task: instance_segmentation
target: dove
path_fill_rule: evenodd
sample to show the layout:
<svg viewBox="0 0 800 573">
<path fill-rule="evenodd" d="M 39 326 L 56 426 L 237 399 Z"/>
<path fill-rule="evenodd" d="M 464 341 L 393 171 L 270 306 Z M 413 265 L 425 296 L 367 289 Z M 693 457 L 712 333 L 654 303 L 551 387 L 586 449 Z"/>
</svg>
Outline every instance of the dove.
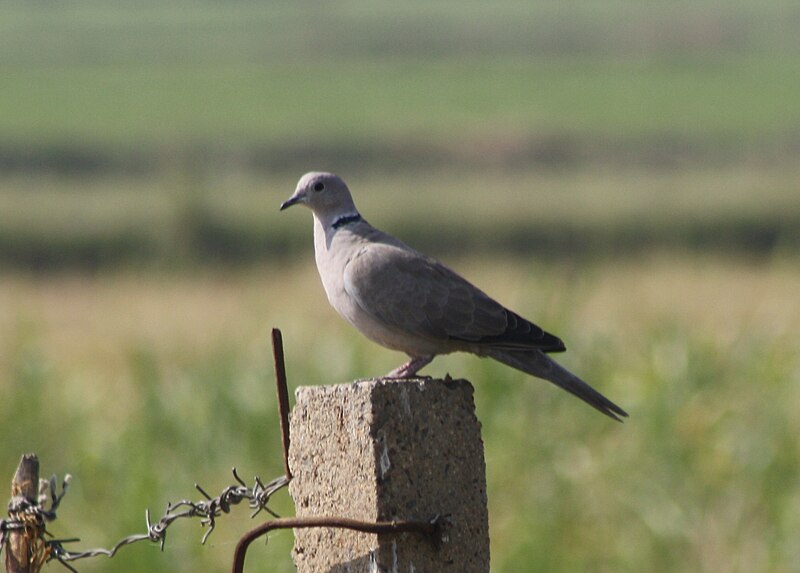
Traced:
<svg viewBox="0 0 800 573">
<path fill-rule="evenodd" d="M 508 309 L 439 261 L 417 251 L 394 237 L 371 226 L 357 210 L 348 186 L 335 173 L 311 172 L 302 176 L 292 196 L 280 205 L 281 211 L 295 205 L 304 205 L 313 212 L 315 258 L 318 271 L 329 302 L 339 314 L 369 339 L 387 348 L 406 353 L 411 360 L 387 374 L 387 378 L 412 378 L 437 355 L 464 352 L 493 359 L 530 375 L 546 380 L 576 396 L 612 419 L 619 421 L 629 414 L 588 384 L 553 360 L 547 353 L 561 352 L 567 349 L 561 339 Z"/>
</svg>

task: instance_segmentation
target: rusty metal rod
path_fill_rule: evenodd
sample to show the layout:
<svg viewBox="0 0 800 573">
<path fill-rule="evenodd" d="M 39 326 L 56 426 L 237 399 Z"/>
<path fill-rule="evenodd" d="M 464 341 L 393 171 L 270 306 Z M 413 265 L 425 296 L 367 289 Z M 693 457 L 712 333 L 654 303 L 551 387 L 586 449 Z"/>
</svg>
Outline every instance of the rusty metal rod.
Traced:
<svg viewBox="0 0 800 573">
<path fill-rule="evenodd" d="M 343 528 L 373 534 L 390 534 L 406 532 L 413 532 L 431 536 L 442 530 L 438 519 L 430 521 L 404 521 L 370 522 L 338 517 L 289 517 L 275 519 L 265 522 L 246 533 L 242 536 L 236 546 L 231 573 L 243 573 L 246 553 L 249 546 L 255 540 L 273 530 L 280 529 L 293 529 L 323 527 Z"/>
<path fill-rule="evenodd" d="M 283 349 L 282 334 L 279 328 L 272 328 L 272 339 L 277 392 L 280 419 L 283 450 L 284 466 L 286 478 L 290 480 L 292 476 L 289 466 L 289 449 L 290 445 L 289 424 L 289 403 L 284 355 Z"/>
</svg>

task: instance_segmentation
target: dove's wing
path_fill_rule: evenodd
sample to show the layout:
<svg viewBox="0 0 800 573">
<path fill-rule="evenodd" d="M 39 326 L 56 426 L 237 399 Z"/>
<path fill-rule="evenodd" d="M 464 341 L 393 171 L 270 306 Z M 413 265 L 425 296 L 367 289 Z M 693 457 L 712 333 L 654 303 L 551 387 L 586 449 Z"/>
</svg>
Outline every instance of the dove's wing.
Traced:
<svg viewBox="0 0 800 573">
<path fill-rule="evenodd" d="M 359 249 L 346 266 L 344 272 L 344 290 L 362 310 L 391 329 L 414 337 L 513 350 L 537 349 L 549 352 L 563 351 L 565 347 L 560 339 L 502 306 L 487 295 L 444 265 L 405 246 L 381 242 L 374 242 Z"/>
</svg>

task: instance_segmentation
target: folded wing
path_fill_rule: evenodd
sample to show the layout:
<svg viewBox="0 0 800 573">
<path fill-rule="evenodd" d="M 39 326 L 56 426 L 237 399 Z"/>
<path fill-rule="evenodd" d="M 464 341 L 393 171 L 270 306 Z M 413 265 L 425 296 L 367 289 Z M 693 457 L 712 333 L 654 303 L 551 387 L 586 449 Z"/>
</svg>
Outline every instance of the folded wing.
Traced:
<svg viewBox="0 0 800 573">
<path fill-rule="evenodd" d="M 504 307 L 450 269 L 435 260 L 403 246 L 381 243 L 373 243 L 360 250 L 346 266 L 344 278 L 345 290 L 363 310 L 390 327 L 412 335 L 437 340 L 462 342 L 492 348 L 515 350 L 538 349 L 547 352 L 558 352 L 566 349 L 560 339 Z"/>
</svg>

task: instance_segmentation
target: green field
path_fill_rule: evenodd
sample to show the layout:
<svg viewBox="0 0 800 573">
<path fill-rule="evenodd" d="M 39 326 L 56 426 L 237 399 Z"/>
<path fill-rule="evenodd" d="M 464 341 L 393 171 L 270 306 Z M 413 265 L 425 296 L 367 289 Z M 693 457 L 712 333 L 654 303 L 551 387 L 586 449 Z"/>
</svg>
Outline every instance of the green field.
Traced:
<svg viewBox="0 0 800 573">
<path fill-rule="evenodd" d="M 800 4 L 781 0 L 762 2 L 449 2 L 296 4 L 273 2 L 80 2 L 22 3 L 0 9 L 0 433 L 0 464 L 9 479 L 22 452 L 38 451 L 45 472 L 76 476 L 51 533 L 61 538 L 81 537 L 75 548 L 106 546 L 144 528 L 144 509 L 159 515 L 169 501 L 196 497 L 195 481 L 214 494 L 231 483 L 230 467 L 268 480 L 282 473 L 268 330 L 283 328 L 290 386 L 343 382 L 389 371 L 403 358 L 363 340 L 329 309 L 313 266 L 309 213 L 276 211 L 304 171 L 332 169 L 349 181 L 363 214 L 373 223 L 447 262 L 508 305 L 566 339 L 569 350 L 562 360 L 632 414 L 624 425 L 615 424 L 555 388 L 493 363 L 466 356 L 440 357 L 424 372 L 471 379 L 486 448 L 493 571 L 694 571 L 791 572 L 800 561 L 800 417 L 800 302 Z M 173 525 L 164 552 L 146 544 L 126 548 L 109 564 L 105 558 L 77 563 L 81 571 L 224 571 L 240 534 L 252 525 L 245 507 L 224 518 L 204 548 L 197 522 Z M 291 535 L 284 531 L 251 548 L 248 571 L 290 571 Z M 274 508 L 291 515 L 291 502 L 282 492 Z"/>
<path fill-rule="evenodd" d="M 663 62 L 637 58 L 513 58 L 499 62 L 483 57 L 423 62 L 365 62 L 280 64 L 239 66 L 108 66 L 6 69 L 0 95 L 6 107 L 0 124 L 4 137 L 30 144 L 40 137 L 62 143 L 76 137 L 80 141 L 110 142 L 119 145 L 209 141 L 217 145 L 244 140 L 268 144 L 306 142 L 330 146 L 359 140 L 432 139 L 457 136 L 476 139 L 505 134 L 561 132 L 633 138 L 677 131 L 682 136 L 701 139 L 789 137 L 800 121 L 800 104 L 790 102 L 800 90 L 800 72 L 795 53 L 782 59 L 766 56 L 727 60 Z"/>
<path fill-rule="evenodd" d="M 550 5 L 504 2 L 490 8 L 476 4 L 403 5 L 347 3 L 311 19 L 305 8 L 243 1 L 234 10 L 211 2 L 194 5 L 146 3 L 136 7 L 88 1 L 55 7 L 17 6 L 0 16 L 0 228 L 0 264 L 31 269 L 204 261 L 261 262 L 297 251 L 303 237 L 295 224 L 267 219 L 303 171 L 322 168 L 339 172 L 353 183 L 368 211 L 423 248 L 511 250 L 547 255 L 641 251 L 642 246 L 754 252 L 761 256 L 796 247 L 800 229 L 797 165 L 800 104 L 796 5 L 775 0 L 757 8 L 741 2 L 630 6 L 624 3 Z M 451 213 L 470 221 L 476 231 L 465 238 Z"/>
<path fill-rule="evenodd" d="M 669 4 L 608 2 L 528 3 L 523 2 L 408 4 L 345 2 L 311 14 L 306 7 L 244 0 L 233 7 L 213 2 L 127 5 L 87 0 L 56 6 L 18 5 L 0 14 L 0 71 L 0 132 L 7 143 L 40 147 L 50 144 L 102 146 L 221 145 L 245 142 L 278 145 L 310 140 L 320 145 L 378 144 L 398 138 L 433 140 L 452 145 L 464 138 L 562 132 L 628 138 L 665 134 L 713 141 L 737 137 L 748 148 L 763 138 L 795 138 L 800 117 L 797 29 L 798 8 L 794 3 L 774 0 L 760 4 L 702 2 Z"/>
<path fill-rule="evenodd" d="M 663 254 L 636 261 L 576 266 L 474 258 L 450 263 L 506 303 L 564 336 L 570 349 L 563 360 L 631 412 L 626 424 L 616 425 L 563 392 L 504 367 L 467 356 L 442 357 L 426 370 L 435 375 L 453 374 L 473 380 L 486 449 L 493 570 L 730 571 L 792 571 L 797 560 L 799 451 L 797 446 L 800 355 L 795 342 L 800 331 L 800 277 L 795 260 L 749 263 Z M 2 463 L 10 476 L 20 451 L 37 450 L 47 472 L 74 473 L 74 485 L 52 530 L 59 537 L 81 536 L 81 547 L 112 544 L 119 537 L 143 528 L 144 507 L 160 512 L 167 502 L 196 496 L 193 482 L 215 492 L 230 482 L 229 467 L 236 465 L 243 475 L 278 476 L 281 468 L 268 336 L 270 326 L 283 328 L 290 385 L 342 382 L 392 369 L 402 357 L 362 340 L 328 309 L 309 255 L 296 264 L 222 274 L 206 270 L 183 274 L 131 272 L 106 276 L 3 277 L 0 292 L 5 303 L 0 314 L 3 440 Z M 242 508 L 221 522 L 208 547 L 200 548 L 198 525 L 175 524 L 163 554 L 148 546 L 128 547 L 115 559 L 114 570 L 193 571 L 225 568 L 236 539 L 250 525 Z M 253 570 L 289 571 L 288 532 L 252 549 Z M 108 570 L 103 560 L 80 565 L 83 572 Z M 290 505 L 283 493 L 275 507 L 289 513 Z"/>
</svg>

